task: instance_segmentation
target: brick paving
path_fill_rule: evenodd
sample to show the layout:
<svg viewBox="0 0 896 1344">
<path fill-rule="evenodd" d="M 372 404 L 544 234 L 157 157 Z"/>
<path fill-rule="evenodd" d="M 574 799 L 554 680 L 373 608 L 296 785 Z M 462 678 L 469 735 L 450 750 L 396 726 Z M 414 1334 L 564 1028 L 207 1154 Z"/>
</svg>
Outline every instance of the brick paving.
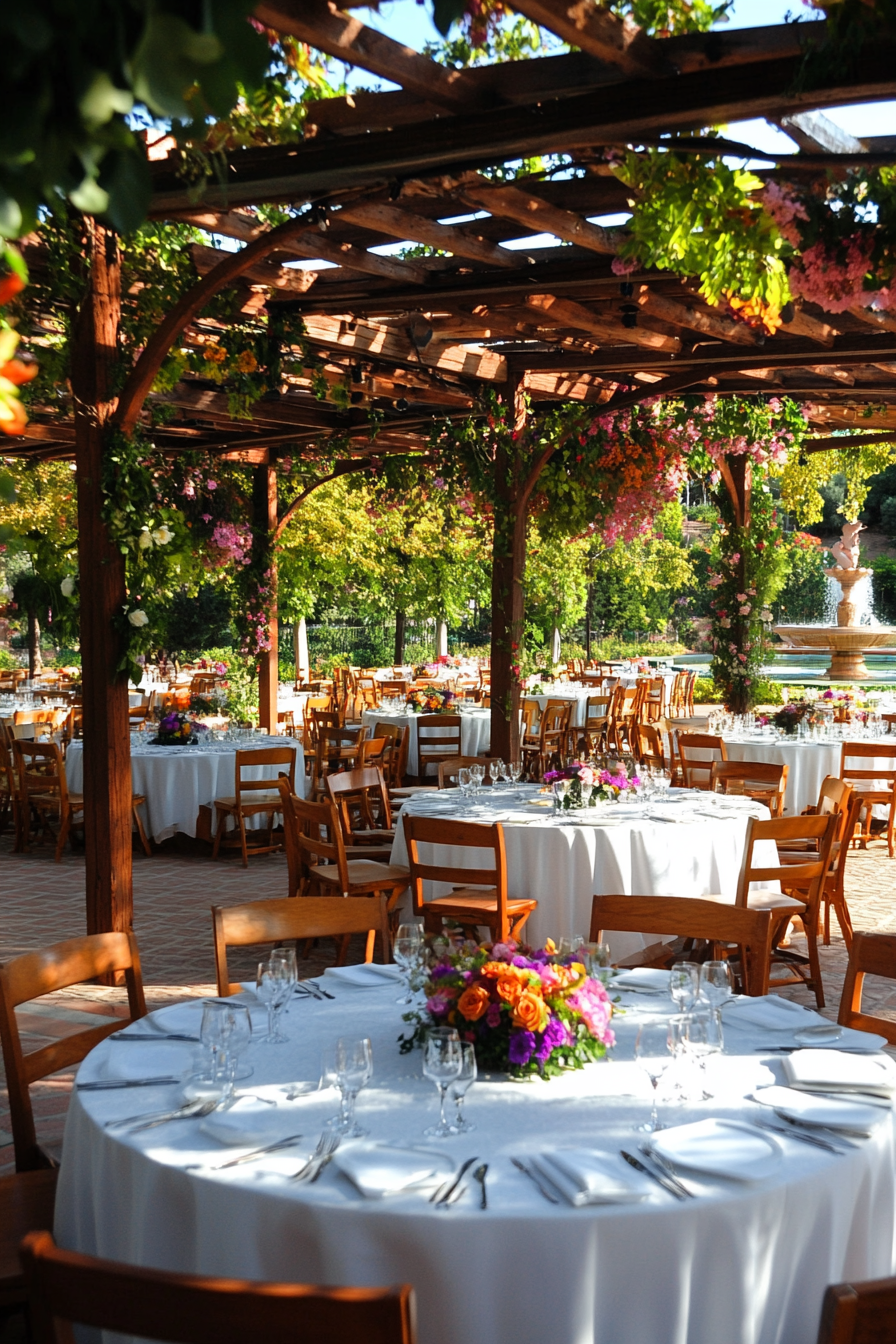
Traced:
<svg viewBox="0 0 896 1344">
<path fill-rule="evenodd" d="M 286 896 L 286 863 L 281 853 L 254 858 L 246 871 L 232 858 L 212 863 L 207 846 L 169 842 L 150 857 L 134 854 L 134 927 L 140 948 L 147 1001 L 149 1008 L 215 992 L 210 905 Z M 85 932 L 84 858 L 67 852 L 58 866 L 47 849 L 13 856 L 8 833 L 0 842 L 0 961 Z M 96 1015 L 126 1016 L 125 990 L 86 985 L 51 996 L 20 1011 L 19 1020 L 26 1051 L 96 1020 Z M 855 928 L 867 931 L 896 932 L 896 861 L 889 860 L 884 843 L 874 840 L 867 852 L 854 852 L 848 861 L 846 890 Z M 54 1146 L 61 1138 L 72 1079 L 70 1071 L 33 1086 L 32 1092 L 40 1141 Z M 847 956 L 834 919 L 831 946 L 820 951 L 828 1017 L 836 1019 Z M 866 1009 L 896 1021 L 896 983 L 867 978 L 865 996 Z M 13 1161 L 5 1079 L 0 1070 L 0 1172 L 11 1170 Z M 252 979 L 258 954 L 251 948 L 229 954 L 232 978 Z M 334 959 L 333 944 L 321 943 L 299 973 L 314 974 Z M 799 1002 L 814 1003 L 812 996 L 800 987 L 784 991 Z M 361 939 L 350 950 L 349 961 L 362 960 Z"/>
</svg>

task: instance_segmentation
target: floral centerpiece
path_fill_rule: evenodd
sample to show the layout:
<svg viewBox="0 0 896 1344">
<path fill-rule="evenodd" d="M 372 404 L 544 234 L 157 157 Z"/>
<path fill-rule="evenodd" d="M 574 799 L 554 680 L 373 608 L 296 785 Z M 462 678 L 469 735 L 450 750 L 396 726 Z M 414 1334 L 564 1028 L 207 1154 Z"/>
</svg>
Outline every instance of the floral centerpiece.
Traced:
<svg viewBox="0 0 896 1344">
<path fill-rule="evenodd" d="M 576 762 L 562 769 L 545 772 L 544 782 L 551 785 L 557 780 L 570 780 L 570 786 L 562 800 L 562 808 L 566 810 L 594 806 L 601 801 L 618 801 L 623 795 L 634 792 L 641 786 L 641 780 L 636 773 L 629 774 L 625 761 L 614 761 L 607 766 L 583 764 Z"/>
<path fill-rule="evenodd" d="M 812 712 L 812 706 L 808 701 L 800 700 L 788 702 L 770 716 L 758 716 L 757 722 L 764 726 L 769 723 L 790 735 L 796 734 L 798 726 Z"/>
<path fill-rule="evenodd" d="M 186 713 L 174 710 L 163 714 L 159 721 L 156 737 L 151 740 L 154 745 L 172 746 L 194 744 L 199 740 L 197 734 L 207 732 L 206 725 L 196 720 Z"/>
<path fill-rule="evenodd" d="M 516 1077 L 538 1074 L 547 1078 L 601 1059 L 616 1040 L 610 1025 L 613 1007 L 604 985 L 590 977 L 574 954 L 557 958 L 552 941 L 537 951 L 509 940 L 491 945 L 466 942 L 460 949 L 447 951 L 430 967 L 425 1008 L 405 1015 L 405 1020 L 417 1023 L 413 1034 L 399 1038 L 402 1054 L 423 1043 L 427 1029 L 437 1026 L 457 1027 L 461 1040 L 473 1042 L 479 1067 L 507 1072 Z"/>
<path fill-rule="evenodd" d="M 406 704 L 408 711 L 415 714 L 457 712 L 456 697 L 455 693 L 447 688 L 427 687 L 411 691 L 407 697 Z"/>
<path fill-rule="evenodd" d="M 832 708 L 835 722 L 846 723 L 850 722 L 854 716 L 855 704 L 855 697 L 851 691 L 836 692 L 829 688 L 819 698 L 819 702 Z"/>
</svg>

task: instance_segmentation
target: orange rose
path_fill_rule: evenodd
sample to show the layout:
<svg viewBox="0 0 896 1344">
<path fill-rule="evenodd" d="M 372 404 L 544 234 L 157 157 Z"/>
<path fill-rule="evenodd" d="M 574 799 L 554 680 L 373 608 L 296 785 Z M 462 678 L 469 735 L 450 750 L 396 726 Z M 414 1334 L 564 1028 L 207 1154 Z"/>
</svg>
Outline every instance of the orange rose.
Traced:
<svg viewBox="0 0 896 1344">
<path fill-rule="evenodd" d="M 485 986 L 479 984 L 468 987 L 460 997 L 457 1003 L 457 1007 L 460 1013 L 469 1021 L 476 1021 L 484 1015 L 488 1008 L 490 1000 L 489 993 Z"/>
<path fill-rule="evenodd" d="M 516 1005 L 522 994 L 524 988 L 519 979 L 512 976 L 503 976 L 496 980 L 495 988 L 499 997 L 512 1006 Z"/>
<path fill-rule="evenodd" d="M 512 1020 L 514 1026 L 530 1031 L 535 1032 L 543 1029 L 547 1022 L 549 1015 L 549 1011 L 543 1000 L 537 992 L 531 989 L 526 989 L 521 995 L 516 1004 Z"/>
</svg>

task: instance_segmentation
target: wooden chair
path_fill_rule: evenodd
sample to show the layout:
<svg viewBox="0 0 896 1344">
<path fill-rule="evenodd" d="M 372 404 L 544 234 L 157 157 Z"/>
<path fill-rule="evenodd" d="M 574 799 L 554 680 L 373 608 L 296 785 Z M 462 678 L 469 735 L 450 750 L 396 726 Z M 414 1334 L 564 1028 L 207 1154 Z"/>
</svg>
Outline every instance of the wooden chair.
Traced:
<svg viewBox="0 0 896 1344">
<path fill-rule="evenodd" d="M 330 696 L 312 696 L 303 703 L 303 742 L 306 748 L 312 751 L 317 747 L 317 729 L 316 714 L 333 712 L 333 705 Z M 337 717 L 341 723 L 341 713 L 337 711 Z"/>
<path fill-rule="evenodd" d="M 21 1308 L 27 1300 L 24 1275 L 19 1255 L 19 1245 L 26 1234 L 33 1231 L 50 1231 L 53 1227 L 57 1173 L 56 1167 L 47 1169 L 21 1172 L 0 1177 L 0 1318 L 11 1310 Z"/>
<path fill-rule="evenodd" d="M 390 739 L 384 736 L 367 737 L 359 745 L 359 750 L 357 758 L 357 767 L 375 767 L 383 769 L 387 752 L 390 746 Z"/>
<path fill-rule="evenodd" d="M 520 750 L 525 774 L 531 779 L 540 780 L 551 765 L 558 764 L 562 766 L 566 756 L 573 702 L 569 700 L 549 699 L 541 714 L 536 742 L 522 740 Z"/>
<path fill-rule="evenodd" d="M 381 697 L 397 697 L 406 698 L 408 690 L 408 682 L 402 679 L 378 681 L 381 693 Z"/>
<path fill-rule="evenodd" d="M 343 964 L 350 934 L 367 934 L 365 961 L 372 962 L 376 935 L 380 935 L 384 962 L 392 958 L 386 897 L 380 895 L 372 898 L 365 896 L 334 900 L 332 896 L 314 898 L 257 900 L 234 906 L 212 906 L 213 928 L 218 996 L 224 997 L 241 993 L 241 984 L 230 982 L 227 957 L 227 948 L 334 937 L 340 946 L 336 964 Z"/>
<path fill-rule="evenodd" d="M 430 772 L 436 773 L 440 761 L 454 759 L 462 754 L 461 734 L 462 726 L 459 714 L 421 714 L 417 720 L 418 778 L 425 779 Z"/>
<path fill-rule="evenodd" d="M 713 900 L 658 896 L 594 895 L 592 905 L 590 941 L 601 942 L 606 931 L 667 935 L 707 941 L 711 944 L 713 957 L 732 945 L 738 948 L 741 984 L 744 994 L 760 996 L 768 993 L 774 919 L 770 911 L 743 909 L 722 905 Z M 674 955 L 671 949 L 668 955 L 670 962 Z"/>
<path fill-rule="evenodd" d="M 5 732 L 0 730 L 0 836 L 5 829 L 8 821 L 12 820 L 14 836 L 18 838 L 19 820 L 19 809 L 18 782 L 13 760 L 13 754 Z"/>
<path fill-rule="evenodd" d="M 16 774 L 18 778 L 19 802 L 19 828 L 15 846 L 16 852 L 29 852 L 32 816 L 39 824 L 42 834 L 55 843 L 55 861 L 59 864 L 70 831 L 78 816 L 83 814 L 83 795 L 69 794 L 61 751 L 55 743 L 45 743 L 17 739 L 14 745 Z M 59 831 L 54 835 L 50 820 L 55 820 Z"/>
<path fill-rule="evenodd" d="M 643 689 L 641 685 L 627 688 L 618 683 L 613 691 L 608 714 L 607 731 L 607 744 L 609 748 L 621 752 L 633 750 L 634 727 L 638 721 Z"/>
<path fill-rule="evenodd" d="M 253 779 L 244 777 L 244 771 L 252 771 L 259 768 L 286 766 L 291 791 L 294 791 L 296 753 L 293 747 L 269 747 L 265 748 L 238 750 L 235 757 L 235 795 L 214 799 L 215 819 L 215 834 L 213 858 L 217 858 L 221 848 L 241 848 L 243 867 L 248 867 L 249 847 L 247 843 L 246 817 L 261 814 L 267 817 L 267 833 L 265 843 L 251 847 L 251 854 L 267 853 L 282 847 L 280 842 L 273 843 L 273 826 L 275 814 L 280 811 L 280 797 L 276 783 L 270 779 Z M 237 838 L 229 841 L 225 836 L 225 820 L 229 816 L 236 822 Z"/>
<path fill-rule="evenodd" d="M 312 769 L 310 793 L 312 798 L 322 796 L 325 788 L 325 780 L 328 774 L 342 769 L 355 767 L 358 763 L 360 748 L 369 735 L 369 729 L 365 726 L 353 726 L 342 724 L 336 711 L 316 711 L 312 712 L 316 743 Z"/>
<path fill-rule="evenodd" d="M 687 733 L 677 732 L 675 736 L 678 761 L 683 787 L 700 789 L 708 791 L 712 789 L 712 762 L 717 761 L 724 762 L 728 760 L 726 744 L 721 736 L 704 733 Z"/>
<path fill-rule="evenodd" d="M 467 757 L 459 756 L 451 760 L 440 762 L 438 768 L 438 786 L 440 790 L 456 787 L 460 769 L 480 765 L 484 766 L 488 763 L 484 757 Z M 491 781 L 490 776 L 485 782 L 490 785 Z"/>
<path fill-rule="evenodd" d="M 29 1084 L 80 1062 L 103 1039 L 146 1013 L 138 947 L 132 932 L 89 935 L 60 942 L 42 950 L 21 955 L 0 966 L 0 1036 L 9 1096 L 9 1103 L 17 1170 L 24 1171 L 47 1166 L 50 1160 L 37 1143 Z M 76 984 L 118 971 L 124 972 L 131 1017 L 107 1019 L 101 1025 L 76 1032 L 28 1054 L 23 1054 L 15 1008 L 21 1005 Z"/>
<path fill-rule="evenodd" d="M 635 731 L 638 759 L 644 765 L 665 771 L 666 767 L 664 744 L 662 731 L 656 724 L 646 723 L 639 723 Z"/>
<path fill-rule="evenodd" d="M 890 1344 L 894 1337 L 894 1322 L 896 1318 L 896 1277 L 857 1283 L 844 1283 L 828 1286 L 823 1301 L 818 1344 Z"/>
<path fill-rule="evenodd" d="M 893 833 L 896 828 L 896 743 L 876 742 L 843 742 L 841 750 L 840 778 L 853 784 L 857 792 L 861 793 L 864 806 L 860 818 L 862 824 L 858 839 L 862 848 L 866 848 L 871 835 L 872 810 L 875 803 L 888 806 L 886 833 L 889 857 L 893 859 L 896 846 Z M 878 768 L 873 763 L 888 760 L 892 763 L 889 767 Z M 868 763 L 854 765 L 849 762 Z"/>
<path fill-rule="evenodd" d="M 407 868 L 373 860 L 348 856 L 337 809 L 333 801 L 311 802 L 298 798 L 291 790 L 284 776 L 279 783 L 284 821 L 284 831 L 289 873 L 289 897 L 304 897 L 310 894 L 334 896 L 387 896 L 389 914 L 395 910 L 399 899 L 410 883 Z"/>
<path fill-rule="evenodd" d="M 409 860 L 410 880 L 415 914 L 422 916 L 427 931 L 439 932 L 445 918 L 473 931 L 487 925 L 493 941 L 504 941 L 508 938 L 519 938 L 521 930 L 537 906 L 537 900 L 521 900 L 508 897 L 506 863 L 503 829 L 500 823 L 484 825 L 404 814 L 403 822 Z M 469 868 L 450 863 L 425 863 L 420 859 L 420 844 L 463 847 L 490 851 L 494 861 L 491 867 Z M 424 900 L 423 885 L 425 881 L 456 884 L 450 895 Z"/>
<path fill-rule="evenodd" d="M 789 768 L 786 764 L 762 763 L 747 761 L 713 761 L 710 776 L 710 791 L 746 796 L 764 804 L 775 818 L 784 814 L 784 800 Z"/>
<path fill-rule="evenodd" d="M 267 1283 L 172 1273 L 139 1268 L 59 1250 L 49 1232 L 33 1232 L 25 1238 L 21 1252 L 27 1288 L 34 1344 L 71 1344 L 73 1323 L 130 1336 L 182 1344 L 241 1344 L 253 1339 L 279 1344 L 416 1344 L 414 1293 L 409 1285 L 387 1288 L 314 1287 L 291 1283 Z"/>
<path fill-rule="evenodd" d="M 862 997 L 865 974 L 869 974 L 896 981 L 896 935 L 890 934 L 858 932 L 854 934 L 840 1003 L 837 1021 L 844 1026 L 885 1036 L 890 1045 L 896 1045 L 896 1022 L 862 1012 Z"/>
<path fill-rule="evenodd" d="M 648 723 L 654 723 L 666 716 L 669 711 L 667 683 L 663 677 L 646 679 L 640 709 L 639 720 Z"/>
<path fill-rule="evenodd" d="M 585 721 L 580 733 L 584 750 L 589 755 L 599 754 L 606 746 L 610 705 L 612 697 L 609 693 L 589 696 L 586 703 Z"/>
<path fill-rule="evenodd" d="M 830 912 L 834 907 L 847 949 L 851 947 L 853 935 L 852 923 L 845 896 L 845 869 L 863 800 L 861 795 L 855 792 L 852 786 L 833 776 L 828 776 L 822 783 L 817 804 L 805 810 L 804 815 L 833 815 L 839 818 L 831 848 L 829 865 L 822 890 L 824 905 L 824 945 L 830 945 Z M 785 863 L 799 862 L 801 853 L 817 852 L 817 843 L 802 841 L 789 842 L 779 841 L 777 845 L 779 856 Z"/>
<path fill-rule="evenodd" d="M 363 846 L 364 854 L 356 857 L 384 858 L 388 861 L 394 837 L 391 809 L 383 774 L 377 766 L 357 768 L 328 776 L 326 782 L 328 795 L 337 808 L 348 855 L 352 856 L 355 847 Z"/>
</svg>

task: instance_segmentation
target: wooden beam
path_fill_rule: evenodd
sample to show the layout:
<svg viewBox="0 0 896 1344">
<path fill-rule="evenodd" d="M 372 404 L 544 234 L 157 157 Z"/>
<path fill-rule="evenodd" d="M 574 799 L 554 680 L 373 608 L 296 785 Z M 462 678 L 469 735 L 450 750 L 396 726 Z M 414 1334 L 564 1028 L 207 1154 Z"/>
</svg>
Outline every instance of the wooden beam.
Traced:
<svg viewBox="0 0 896 1344">
<path fill-rule="evenodd" d="M 810 153 L 814 151 L 830 154 L 863 154 L 867 151 L 864 143 L 843 130 L 820 112 L 812 111 L 782 117 L 778 124 L 797 144 L 801 149 Z"/>
<path fill-rule="evenodd" d="M 856 307 L 849 310 L 849 315 L 860 321 L 883 331 L 896 332 L 896 313 L 884 312 L 865 307 Z"/>
<path fill-rule="evenodd" d="M 717 337 L 728 342 L 752 346 L 760 343 L 761 338 L 756 330 L 743 323 L 736 322 L 721 315 L 707 312 L 692 305 L 670 299 L 644 284 L 637 295 L 637 303 L 648 314 L 668 323 Z"/>
<path fill-rule="evenodd" d="M 466 201 L 495 215 L 512 219 L 522 224 L 534 234 L 544 232 L 604 255 L 615 255 L 623 235 L 617 230 L 607 230 L 584 219 L 575 213 L 552 206 L 536 195 L 513 186 L 496 187 L 478 174 L 470 174 L 463 178 L 458 187 L 459 193 Z"/>
<path fill-rule="evenodd" d="M 527 0 L 515 0 L 514 8 L 539 25 L 554 33 L 571 46 L 619 68 L 628 74 L 660 74 L 668 69 L 662 49 L 662 43 L 652 40 L 629 16 L 622 20 L 590 0 Z"/>
<path fill-rule="evenodd" d="M 277 570 L 275 557 L 271 556 L 268 574 L 269 597 L 267 628 L 268 649 L 260 651 L 257 664 L 258 676 L 259 726 L 276 735 L 278 726 L 279 652 L 279 635 L 277 605 Z M 253 546 L 257 556 L 267 557 L 267 544 L 272 545 L 277 531 L 278 518 L 277 470 L 275 465 L 264 463 L 253 468 Z"/>
<path fill-rule="evenodd" d="M 789 23 L 746 29 L 726 30 L 720 27 L 708 32 L 682 34 L 661 40 L 662 49 L 670 65 L 682 74 L 721 69 L 779 59 L 801 59 L 807 49 L 820 43 L 826 35 L 826 22 Z"/>
<path fill-rule="evenodd" d="M 295 240 L 288 250 L 307 259 L 329 261 L 347 269 L 402 283 L 425 285 L 428 275 L 428 269 L 418 262 L 374 254 L 348 242 L 340 243 L 331 240 L 321 233 L 315 232 L 307 237 Z"/>
<path fill-rule="evenodd" d="M 477 104 L 476 90 L 460 71 L 452 71 L 342 12 L 336 5 L 317 0 L 264 0 L 255 6 L 255 16 L 266 26 L 295 37 L 320 51 L 400 85 L 406 91 L 455 112 L 468 110 Z"/>
<path fill-rule="evenodd" d="M 343 317 L 330 317 L 310 314 L 305 317 L 306 336 L 310 342 L 360 356 L 424 366 L 431 369 L 489 381 L 507 381 L 507 361 L 503 356 L 490 350 L 432 342 L 420 351 L 408 337 L 390 327 Z"/>
<path fill-rule="evenodd" d="M 314 271 L 283 267 L 267 262 L 258 262 L 243 272 L 243 278 L 285 292 L 305 293 L 318 278 L 318 273 Z M 190 248 L 195 266 L 201 277 L 208 274 L 227 254 L 216 248 L 195 244 Z"/>
<path fill-rule="evenodd" d="M 613 394 L 615 384 L 611 382 L 603 382 L 588 375 L 577 375 L 567 376 L 526 372 L 523 378 L 523 386 L 535 402 L 541 398 L 601 403 L 607 402 Z"/>
<path fill-rule="evenodd" d="M 796 308 L 790 321 L 785 323 L 781 330 L 784 335 L 791 336 L 805 337 L 828 348 L 832 346 L 835 338 L 838 334 L 838 329 L 827 322 L 816 318 L 804 312 L 802 308 Z"/>
<path fill-rule="evenodd" d="M 896 424 L 890 434 L 885 433 L 870 433 L 838 436 L 834 435 L 814 438 L 804 439 L 801 445 L 801 451 L 807 453 L 854 448 L 879 444 L 885 445 L 892 444 L 896 449 Z"/>
<path fill-rule="evenodd" d="M 678 338 L 636 327 L 629 328 L 607 317 L 593 313 L 581 305 L 572 301 L 558 298 L 550 294 L 529 294 L 526 299 L 526 304 L 540 314 L 544 314 L 558 324 L 589 332 L 602 342 L 617 342 L 675 354 L 681 350 L 681 342 Z"/>
<path fill-rule="evenodd" d="M 395 238 L 425 244 L 483 264 L 513 269 L 522 265 L 526 259 L 521 254 L 495 245 L 466 229 L 453 225 L 446 225 L 385 204 L 364 203 L 345 206 L 331 216 L 335 223 L 346 221 L 361 227 L 379 231 Z"/>
</svg>

